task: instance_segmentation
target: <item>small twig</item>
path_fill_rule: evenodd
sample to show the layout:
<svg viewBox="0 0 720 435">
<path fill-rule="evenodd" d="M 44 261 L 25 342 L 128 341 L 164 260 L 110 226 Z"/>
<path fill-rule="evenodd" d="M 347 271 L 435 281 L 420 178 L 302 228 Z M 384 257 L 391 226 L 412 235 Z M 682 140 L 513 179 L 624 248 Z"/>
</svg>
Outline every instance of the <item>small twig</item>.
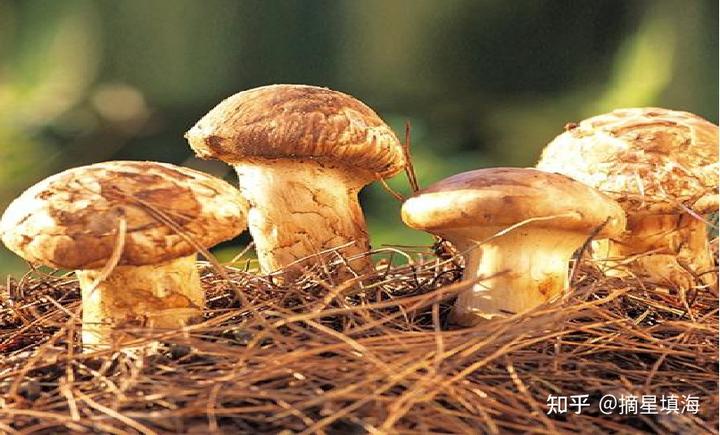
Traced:
<svg viewBox="0 0 720 435">
<path fill-rule="evenodd" d="M 402 195 L 391 188 L 387 183 L 384 178 L 378 176 L 378 180 L 386 191 L 391 194 L 394 198 L 401 202 L 405 202 L 405 198 Z"/>
<path fill-rule="evenodd" d="M 411 188 L 413 193 L 419 192 L 420 188 L 419 183 L 418 183 L 412 159 L 411 150 L 411 126 L 409 121 L 406 121 L 405 126 L 405 141 L 403 145 L 403 151 L 406 162 L 405 171 Z"/>
<path fill-rule="evenodd" d="M 609 222 L 610 218 L 608 217 L 602 224 L 595 228 L 593 230 L 578 251 L 568 280 L 568 285 L 572 288 L 574 284 L 576 276 L 578 272 L 580 263 L 584 254 L 586 252 L 592 241 Z"/>
</svg>

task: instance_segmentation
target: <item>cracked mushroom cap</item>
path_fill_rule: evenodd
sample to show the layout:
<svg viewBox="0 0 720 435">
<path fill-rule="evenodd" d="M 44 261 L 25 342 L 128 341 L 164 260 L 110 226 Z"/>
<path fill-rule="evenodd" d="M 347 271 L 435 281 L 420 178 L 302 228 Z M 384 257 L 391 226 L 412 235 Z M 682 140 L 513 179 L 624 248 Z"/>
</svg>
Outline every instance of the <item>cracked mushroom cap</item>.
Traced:
<svg viewBox="0 0 720 435">
<path fill-rule="evenodd" d="M 718 209 L 718 127 L 704 119 L 691 113 L 657 108 L 632 108 L 617 110 L 565 126 L 566 131 L 553 140 L 545 149 L 537 166 L 541 170 L 561 173 L 596 188 L 613 197 L 628 210 L 649 214 L 676 213 L 688 208 L 700 213 L 706 213 Z"/>
<path fill-rule="evenodd" d="M 614 201 L 596 190 L 565 176 L 528 168 L 488 168 L 461 173 L 440 181 L 417 193 L 402 205 L 402 219 L 410 227 L 431 232 L 468 227 L 505 227 L 531 219 L 539 219 L 527 224 L 536 228 L 554 228 L 590 234 L 595 229 L 607 222 L 598 234 L 599 238 L 610 237 L 620 234 L 625 229 L 625 214 L 621 207 Z"/>
<path fill-rule="evenodd" d="M 221 160 L 231 164 L 254 158 L 270 159 L 289 158 L 304 158 L 332 162 L 362 169 L 383 177 L 395 175 L 404 167 L 405 161 L 402 147 L 394 133 L 371 108 L 349 95 L 325 88 L 305 85 L 271 85 L 252 89 L 238 93 L 224 100 L 201 119 L 184 135 L 200 158 Z"/>
<path fill-rule="evenodd" d="M 136 266 L 160 263 L 196 253 L 198 249 L 187 240 L 206 248 L 240 234 L 246 227 L 247 204 L 238 191 L 228 183 L 197 171 L 164 163 L 125 161 L 112 161 L 70 169 L 50 177 L 31 187 L 9 205 L 0 221 L 0 236 L 7 247 L 18 255 L 33 263 L 40 263 L 56 268 L 79 269 L 91 269 L 103 267 L 110 257 L 115 245 L 121 217 L 125 219 L 127 225 L 125 243 L 119 264 Z M 177 230 L 158 219 L 158 212 L 172 220 Z"/>
</svg>

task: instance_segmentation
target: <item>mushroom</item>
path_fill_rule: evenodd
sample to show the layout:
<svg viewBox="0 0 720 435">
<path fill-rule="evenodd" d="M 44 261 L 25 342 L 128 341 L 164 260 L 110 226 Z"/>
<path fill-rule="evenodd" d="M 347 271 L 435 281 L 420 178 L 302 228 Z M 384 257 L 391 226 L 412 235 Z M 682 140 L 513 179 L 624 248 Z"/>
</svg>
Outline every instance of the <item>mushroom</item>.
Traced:
<svg viewBox="0 0 720 435">
<path fill-rule="evenodd" d="M 695 114 L 658 108 L 635 108 L 617 110 L 570 125 L 545 148 L 537 167 L 542 170 L 561 173 L 604 192 L 618 201 L 627 213 L 628 231 L 619 237 L 594 243 L 593 254 L 597 259 L 607 261 L 609 275 L 621 276 L 632 274 L 661 285 L 671 285 L 686 289 L 698 282 L 697 277 L 706 285 L 715 286 L 717 282 L 716 268 L 708 243 L 707 223 L 702 216 L 718 209 L 718 127 Z"/>
<path fill-rule="evenodd" d="M 125 322 L 139 323 L 149 327 L 178 328 L 200 314 L 204 304 L 204 295 L 195 261 L 199 248 L 207 248 L 241 233 L 246 227 L 247 206 L 237 189 L 223 181 L 197 171 L 168 164 L 148 162 L 112 161 L 70 169 L 50 177 L 29 188 L 9 205 L 0 221 L 0 236 L 8 248 L 30 262 L 57 268 L 74 269 L 81 288 L 83 316 L 82 340 L 85 350 L 106 347 L 110 342 L 114 327 Z"/>
<path fill-rule="evenodd" d="M 261 269 L 266 274 L 285 268 L 290 276 L 308 263 L 299 260 L 335 250 L 351 260 L 348 265 L 356 272 L 365 273 L 374 270 L 366 254 L 369 250 L 368 236 L 363 214 L 358 201 L 358 193 L 363 186 L 379 178 L 393 176 L 403 169 L 405 164 L 403 148 L 392 131 L 368 106 L 348 95 L 324 88 L 301 85 L 270 85 L 241 92 L 224 100 L 201 119 L 184 135 L 200 158 L 222 160 L 234 166 L 238 175 L 240 190 L 249 203 L 248 225 L 255 244 Z"/>
<path fill-rule="evenodd" d="M 430 232 L 450 241 L 462 254 L 465 260 L 464 280 L 474 281 L 471 288 L 459 294 L 451 318 L 454 323 L 470 325 L 486 320 L 526 311 L 560 295 L 568 283 L 569 262 L 572 255 L 591 235 L 602 238 L 616 235 L 623 231 L 625 223 L 624 213 L 618 204 L 604 195 L 567 177 L 527 168 L 492 168 L 465 172 L 442 180 L 417 193 L 402 205 L 402 219 L 410 227 Z"/>
</svg>

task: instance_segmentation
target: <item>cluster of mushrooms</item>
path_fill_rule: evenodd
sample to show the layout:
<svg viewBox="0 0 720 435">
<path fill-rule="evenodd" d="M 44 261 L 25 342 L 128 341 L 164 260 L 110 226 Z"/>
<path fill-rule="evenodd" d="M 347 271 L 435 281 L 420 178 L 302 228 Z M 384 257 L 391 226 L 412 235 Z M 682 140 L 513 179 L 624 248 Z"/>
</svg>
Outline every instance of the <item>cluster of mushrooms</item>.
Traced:
<svg viewBox="0 0 720 435">
<path fill-rule="evenodd" d="M 406 153 L 392 130 L 368 106 L 348 95 L 320 87 L 297 85 L 272 85 L 241 92 L 219 103 L 185 135 L 198 157 L 225 161 L 236 169 L 240 188 L 195 170 L 160 162 L 112 161 L 70 169 L 38 182 L 8 206 L 0 222 L 0 236 L 7 247 L 31 263 L 75 271 L 82 291 L 84 349 L 108 346 L 118 326 L 133 321 L 154 328 L 179 328 L 203 312 L 204 298 L 195 255 L 250 228 L 262 273 L 298 274 L 308 265 L 326 261 L 330 253 L 342 255 L 354 276 L 371 276 L 375 269 L 367 253 L 371 247 L 357 192 L 371 182 L 395 175 L 406 167 Z M 718 209 L 718 127 L 694 114 L 657 108 L 621 109 L 571 125 L 546 147 L 536 168 L 484 168 L 451 176 L 415 193 L 402 204 L 402 219 L 407 225 L 450 241 L 463 257 L 468 289 L 459 295 L 452 314 L 453 323 L 467 325 L 523 312 L 558 298 L 568 286 L 569 265 L 574 252 L 592 240 L 591 253 L 608 275 L 633 277 L 685 290 L 699 281 L 706 287 L 717 286 L 714 262 L 708 242 L 706 215 Z"/>
</svg>

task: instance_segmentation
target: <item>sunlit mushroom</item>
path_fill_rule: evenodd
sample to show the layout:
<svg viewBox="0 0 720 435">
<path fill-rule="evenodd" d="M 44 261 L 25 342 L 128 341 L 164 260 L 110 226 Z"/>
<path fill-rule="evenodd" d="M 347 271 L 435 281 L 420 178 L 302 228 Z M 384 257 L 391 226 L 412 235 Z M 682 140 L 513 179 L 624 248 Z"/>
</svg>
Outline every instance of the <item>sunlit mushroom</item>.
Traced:
<svg viewBox="0 0 720 435">
<path fill-rule="evenodd" d="M 31 187 L 10 204 L 0 220 L 0 236 L 7 247 L 30 262 L 57 268 L 75 270 L 82 291 L 83 319 L 82 339 L 85 350 L 109 345 L 115 325 L 132 323 L 159 328 L 173 328 L 183 326 L 192 318 L 201 314 L 205 299 L 195 261 L 197 252 L 238 235 L 246 228 L 247 205 L 237 189 L 223 181 L 193 170 L 163 163 L 114 161 L 70 169 L 48 178 Z"/>
<path fill-rule="evenodd" d="M 717 276 L 708 240 L 706 214 L 718 210 L 718 127 L 702 118 L 690 113 L 657 108 L 619 109 L 566 126 L 566 132 L 553 140 L 545 149 L 537 167 L 543 170 L 561 173 L 602 191 L 617 200 L 627 212 L 628 230 L 623 236 L 595 243 L 594 254 L 597 258 L 607 260 L 608 273 L 614 275 L 632 274 L 657 283 L 688 288 L 700 278 L 706 285 L 717 285 Z"/>
<path fill-rule="evenodd" d="M 624 213 L 618 204 L 604 195 L 570 178 L 533 169 L 511 168 L 492 168 L 461 173 L 442 180 L 417 193 L 402 205 L 402 219 L 408 226 L 435 234 L 450 241 L 465 257 L 465 280 L 476 281 L 471 288 L 459 295 L 452 313 L 454 323 L 470 325 L 486 319 L 524 312 L 559 296 L 568 284 L 569 265 L 572 254 L 592 235 L 598 238 L 614 236 L 623 231 L 625 223 Z"/>
<path fill-rule="evenodd" d="M 331 257 L 317 258 L 315 254 L 335 249 L 347 258 L 357 257 L 348 264 L 355 271 L 361 273 L 373 271 L 369 259 L 362 255 L 370 249 L 365 221 L 358 200 L 358 192 L 367 184 L 379 178 L 392 176 L 400 171 L 405 165 L 403 150 L 395 135 L 373 110 L 351 96 L 324 88 L 300 85 L 272 85 L 249 90 L 233 95 L 216 106 L 186 133 L 186 138 L 199 157 L 218 159 L 233 165 L 238 175 L 240 190 L 250 204 L 248 224 L 255 243 L 262 272 L 270 273 L 291 265 L 303 266 L 297 261 L 312 256 L 313 263 Z"/>
</svg>

